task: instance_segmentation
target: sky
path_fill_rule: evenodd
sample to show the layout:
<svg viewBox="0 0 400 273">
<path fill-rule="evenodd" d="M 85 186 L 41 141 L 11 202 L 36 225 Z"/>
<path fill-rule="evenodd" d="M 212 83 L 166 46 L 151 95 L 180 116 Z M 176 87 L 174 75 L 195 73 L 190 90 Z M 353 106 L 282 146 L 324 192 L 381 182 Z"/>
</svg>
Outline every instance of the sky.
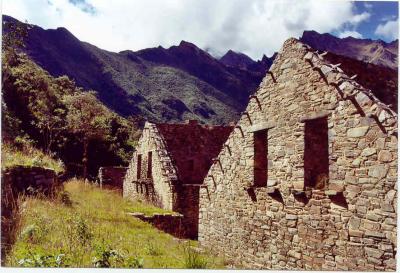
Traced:
<svg viewBox="0 0 400 273">
<path fill-rule="evenodd" d="M 133 50 L 161 46 L 166 48 L 179 44 L 181 40 L 189 41 L 206 50 L 216 57 L 221 56 L 229 49 L 246 54 L 256 60 L 261 58 L 263 54 L 270 56 L 280 49 L 284 41 L 290 37 L 300 38 L 304 30 L 314 30 L 321 33 L 330 33 L 341 38 L 350 36 L 358 38 L 380 39 L 388 42 L 398 39 L 399 26 L 398 15 L 398 2 L 381 1 L 377 2 L 368 1 L 324 0 L 112 0 L 2 0 L 2 13 L 46 29 L 50 28 L 65 27 L 79 39 L 110 51 L 117 52 L 128 49 Z"/>
</svg>

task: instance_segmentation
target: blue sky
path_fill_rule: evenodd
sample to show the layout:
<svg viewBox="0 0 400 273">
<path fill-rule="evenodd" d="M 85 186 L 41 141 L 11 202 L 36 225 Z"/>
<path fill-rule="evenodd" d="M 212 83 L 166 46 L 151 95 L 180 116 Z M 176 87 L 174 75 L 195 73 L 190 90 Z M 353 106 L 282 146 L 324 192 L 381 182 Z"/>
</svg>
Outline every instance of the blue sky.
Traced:
<svg viewBox="0 0 400 273">
<path fill-rule="evenodd" d="M 398 7 L 399 6 L 397 1 L 358 1 L 354 3 L 354 8 L 357 14 L 368 14 L 368 18 L 355 27 L 354 31 L 355 31 L 362 35 L 363 38 L 369 38 L 374 40 L 379 39 L 390 42 L 398 38 L 398 17 L 399 12 Z M 336 31 L 333 31 L 332 34 L 336 35 L 341 34 Z M 396 21 L 397 21 L 397 31 L 394 26 Z M 377 31 L 378 26 L 381 26 L 380 31 Z M 351 29 L 351 26 L 348 28 Z"/>
<path fill-rule="evenodd" d="M 230 49 L 247 54 L 254 59 L 260 59 L 263 54 L 270 56 L 281 47 L 284 41 L 290 37 L 300 37 L 304 30 L 313 30 L 323 33 L 330 33 L 343 38 L 349 36 L 361 38 L 381 39 L 388 42 L 398 38 L 398 1 L 373 2 L 337 0 L 111 0 L 2 0 L 2 13 L 45 28 L 65 27 L 81 40 L 85 41 L 107 50 L 116 52 L 127 49 L 136 50 L 160 45 L 166 47 L 179 44 L 182 39 L 192 42 L 216 56 L 220 56 Z"/>
</svg>

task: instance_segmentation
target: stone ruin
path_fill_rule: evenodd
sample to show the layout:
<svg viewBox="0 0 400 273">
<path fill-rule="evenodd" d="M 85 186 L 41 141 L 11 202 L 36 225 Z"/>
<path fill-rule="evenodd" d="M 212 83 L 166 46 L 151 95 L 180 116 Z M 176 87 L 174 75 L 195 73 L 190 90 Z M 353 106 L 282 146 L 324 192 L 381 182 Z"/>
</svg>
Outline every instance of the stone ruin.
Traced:
<svg viewBox="0 0 400 273">
<path fill-rule="evenodd" d="M 1 179 L 1 258 L 1 265 L 4 266 L 6 261 L 5 257 L 12 247 L 15 242 L 16 234 L 15 230 L 18 225 L 19 218 L 16 212 L 20 210 L 18 199 L 22 196 L 40 196 L 53 197 L 62 187 L 61 175 L 60 178 L 54 170 L 35 166 L 31 166 L 15 165 L 17 166 L 8 167 L 2 170 Z"/>
<path fill-rule="evenodd" d="M 346 75 L 340 65 L 327 62 L 322 54 L 292 38 L 285 42 L 275 61 L 254 95 L 250 97 L 249 104 L 211 167 L 200 191 L 200 206 L 198 238 L 200 246 L 222 254 L 239 267 L 258 269 L 345 270 L 392 271 L 396 270 L 397 172 L 397 114 L 381 101 L 369 90 L 358 84 L 356 75 Z"/>
<path fill-rule="evenodd" d="M 260 269 L 396 271 L 397 185 L 397 114 L 391 106 L 377 98 L 374 93 L 357 82 L 357 75 L 347 75 L 349 60 L 342 64 L 333 64 L 326 60 L 327 53 L 320 53 L 292 38 L 285 42 L 275 61 L 234 128 L 220 128 L 216 142 L 199 142 L 207 128 L 193 130 L 201 127 L 192 123 L 186 125 L 146 124 L 124 182 L 124 197 L 145 199 L 161 207 L 180 212 L 184 215 L 186 229 L 190 238 L 198 238 L 200 246 L 225 255 L 226 259 L 238 267 Z"/>
<path fill-rule="evenodd" d="M 189 121 L 185 124 L 154 124 L 146 121 L 143 132 L 126 174 L 123 187 L 123 197 L 134 200 L 143 200 L 162 208 L 182 214 L 182 234 L 178 237 L 196 239 L 198 232 L 199 202 L 199 190 L 208 171 L 213 162 L 213 158 L 217 156 L 233 128 L 228 126 L 203 126 L 194 121 Z M 161 216 L 157 215 L 157 222 L 162 222 Z"/>
<path fill-rule="evenodd" d="M 120 192 L 122 192 L 123 188 L 123 182 L 127 171 L 127 167 L 113 166 L 105 166 L 99 168 L 97 180 L 101 188 L 105 188 L 114 189 Z"/>
</svg>

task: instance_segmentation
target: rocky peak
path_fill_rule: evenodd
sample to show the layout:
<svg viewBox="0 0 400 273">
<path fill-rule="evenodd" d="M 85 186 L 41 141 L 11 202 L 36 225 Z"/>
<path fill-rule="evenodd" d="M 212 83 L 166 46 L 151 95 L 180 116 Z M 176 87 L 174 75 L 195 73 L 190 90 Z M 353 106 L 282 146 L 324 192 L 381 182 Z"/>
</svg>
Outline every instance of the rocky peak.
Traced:
<svg viewBox="0 0 400 273">
<path fill-rule="evenodd" d="M 382 40 L 358 39 L 353 37 L 339 38 L 327 33 L 321 34 L 315 31 L 304 31 L 302 37 L 300 37 L 300 41 L 318 50 L 327 51 L 344 56 L 370 63 L 391 68 L 392 69 L 397 69 L 398 51 L 398 40 L 388 43 Z"/>
<path fill-rule="evenodd" d="M 220 58 L 220 62 L 228 66 L 237 67 L 245 69 L 250 65 L 254 64 L 256 62 L 246 55 L 245 54 L 236 52 L 232 50 L 229 50 L 224 56 Z"/>
</svg>

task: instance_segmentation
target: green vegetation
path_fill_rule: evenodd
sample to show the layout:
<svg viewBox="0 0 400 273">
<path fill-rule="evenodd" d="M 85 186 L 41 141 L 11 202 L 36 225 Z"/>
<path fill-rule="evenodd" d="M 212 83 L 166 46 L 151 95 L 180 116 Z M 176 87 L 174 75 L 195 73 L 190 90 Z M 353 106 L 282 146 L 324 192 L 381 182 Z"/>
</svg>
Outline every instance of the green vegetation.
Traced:
<svg viewBox="0 0 400 273">
<path fill-rule="evenodd" d="M 53 169 L 56 173 L 60 173 L 64 171 L 64 166 L 61 160 L 56 160 L 52 157 L 43 153 L 42 151 L 36 149 L 31 146 L 25 146 L 22 150 L 12 146 L 8 144 L 2 144 L 2 170 L 11 167 L 18 165 L 27 166 L 32 166 L 48 168 Z"/>
<path fill-rule="evenodd" d="M 87 93 L 78 93 L 73 95 L 65 96 L 64 101 L 68 109 L 68 113 L 66 117 L 67 121 L 67 125 L 70 130 L 83 138 L 83 157 L 82 161 L 83 165 L 83 177 L 87 178 L 88 147 L 90 142 L 96 139 L 104 140 L 110 132 L 110 121 L 112 117 L 106 107 L 97 101 L 94 93 L 89 92 Z"/>
<path fill-rule="evenodd" d="M 174 213 L 173 211 L 162 209 L 158 207 L 156 207 L 148 203 L 144 202 L 140 201 L 142 200 L 138 200 L 133 202 L 131 201 L 126 201 L 131 204 L 130 205 L 126 207 L 126 211 L 129 212 L 140 212 L 145 214 L 146 215 L 150 216 L 154 214 L 155 213 Z"/>
<path fill-rule="evenodd" d="M 196 246 L 196 242 L 180 240 L 158 230 L 148 224 L 126 214 L 127 211 L 135 211 L 147 213 L 162 211 L 143 204 L 130 202 L 122 198 L 116 191 L 100 189 L 90 184 L 86 184 L 77 180 L 72 180 L 65 184 L 65 191 L 60 193 L 56 200 L 48 200 L 30 197 L 26 199 L 22 205 L 21 222 L 16 242 L 7 257 L 6 265 L 10 266 L 59 267 L 116 267 L 145 268 L 223 268 L 222 260 L 205 253 L 198 253 L 192 246 Z"/>
<path fill-rule="evenodd" d="M 2 141 L 22 151 L 29 148 L 14 141 L 18 139 L 23 139 L 38 150 L 49 156 L 54 154 L 64 162 L 67 170 L 77 175 L 86 174 L 85 169 L 93 176 L 97 173 L 98 167 L 106 165 L 126 165 L 129 161 L 139 134 L 137 119 L 131 117 L 127 119 L 121 117 L 104 106 L 97 98 L 94 91 L 88 92 L 77 86 L 74 81 L 65 76 L 53 77 L 46 71 L 33 62 L 27 55 L 23 53 L 24 41 L 27 31 L 27 25 L 15 23 L 11 25 L 3 36 L 2 56 Z M 90 162 L 86 159 L 95 153 L 100 153 L 104 156 L 93 158 Z M 84 107 L 79 108 L 79 101 Z M 89 125 L 83 127 L 78 125 Z M 79 110 L 89 110 L 83 112 Z"/>
</svg>

